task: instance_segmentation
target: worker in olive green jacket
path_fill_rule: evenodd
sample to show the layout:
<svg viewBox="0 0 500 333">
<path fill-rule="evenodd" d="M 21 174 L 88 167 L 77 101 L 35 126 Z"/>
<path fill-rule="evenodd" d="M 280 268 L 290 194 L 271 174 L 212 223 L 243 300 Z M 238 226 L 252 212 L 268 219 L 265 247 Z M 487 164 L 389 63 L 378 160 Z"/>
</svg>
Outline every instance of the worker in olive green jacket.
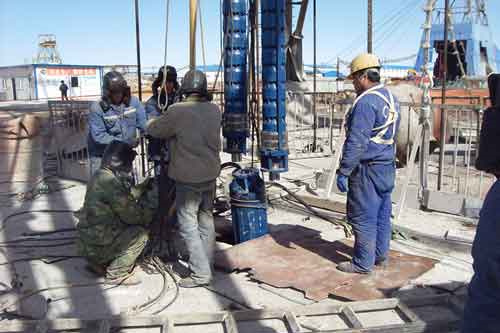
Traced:
<svg viewBox="0 0 500 333">
<path fill-rule="evenodd" d="M 136 154 L 128 144 L 118 141 L 114 141 L 109 144 L 104 153 L 100 169 L 93 176 L 88 185 L 83 208 L 79 213 L 78 234 L 77 245 L 80 254 L 86 257 L 89 263 L 89 268 L 96 273 L 104 274 L 109 282 L 120 282 L 133 280 L 139 283 L 138 279 L 129 279 L 132 273 L 137 259 L 145 247 L 148 240 L 148 226 L 152 221 L 154 212 L 157 208 L 158 201 L 153 181 L 149 180 L 137 186 L 132 186 L 133 180 L 131 174 L 133 161 Z"/>
</svg>

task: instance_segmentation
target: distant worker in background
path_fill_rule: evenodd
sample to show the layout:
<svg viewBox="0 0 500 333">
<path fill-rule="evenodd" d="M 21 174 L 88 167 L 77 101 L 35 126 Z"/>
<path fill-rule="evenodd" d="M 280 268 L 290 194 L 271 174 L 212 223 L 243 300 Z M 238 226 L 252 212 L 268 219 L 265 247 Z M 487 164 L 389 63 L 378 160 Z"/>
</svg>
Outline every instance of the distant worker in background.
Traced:
<svg viewBox="0 0 500 333">
<path fill-rule="evenodd" d="M 186 244 L 189 260 L 190 276 L 181 280 L 178 285 L 185 288 L 191 288 L 208 285 L 212 279 L 212 265 L 215 242 L 215 235 L 213 213 L 213 202 L 215 194 L 216 180 L 220 172 L 220 133 L 222 116 L 219 107 L 211 102 L 207 88 L 207 81 L 204 73 L 197 70 L 190 70 L 184 77 L 181 88 L 181 95 L 186 96 L 184 100 L 171 106 L 168 111 L 157 118 L 148 121 L 147 133 L 156 138 L 168 140 L 170 155 L 168 174 L 176 183 L 176 208 L 180 234 Z"/>
<path fill-rule="evenodd" d="M 137 130 L 144 134 L 146 123 L 146 116 L 144 108 L 138 98 L 131 96 L 130 88 L 126 81 L 120 73 L 115 71 L 106 73 L 103 79 L 103 91 L 101 100 L 92 104 L 89 115 L 89 124 L 88 147 L 91 174 L 93 174 L 99 169 L 101 160 L 105 149 L 108 144 L 115 140 L 127 143 L 132 147 L 136 147 L 139 143 L 139 138 L 137 134 Z"/>
<path fill-rule="evenodd" d="M 395 138 L 399 123 L 398 119 L 400 111 L 399 104 L 393 95 L 380 82 L 380 70 L 381 66 L 378 58 L 372 54 L 362 54 L 354 58 L 350 66 L 351 73 L 349 77 L 353 82 L 357 95 L 352 107 L 346 117 L 346 138 L 342 152 L 342 157 L 337 174 L 337 186 L 341 192 L 347 192 L 347 218 L 353 229 L 355 239 L 353 261 L 340 263 L 338 269 L 347 273 L 368 273 L 372 270 L 374 265 L 383 266 L 387 265 L 391 234 L 391 213 L 392 207 L 391 196 L 395 181 Z"/>
<path fill-rule="evenodd" d="M 179 100 L 178 92 L 179 88 L 179 85 L 177 81 L 177 72 L 175 68 L 171 66 L 164 67 L 161 67 L 155 80 L 152 85 L 153 96 L 149 98 L 145 105 L 145 109 L 148 120 L 158 117 L 164 112 L 173 104 Z M 165 140 L 150 137 L 148 147 L 148 159 L 154 163 L 155 176 L 159 176 L 160 172 L 161 162 L 167 162 L 168 158 Z M 167 74 L 164 75 L 165 68 Z"/>
<path fill-rule="evenodd" d="M 491 107 L 485 110 L 480 137 L 479 155 L 476 164 L 477 169 L 494 175 L 497 179 L 490 189 L 485 199 L 480 213 L 480 217 L 472 250 L 474 274 L 469 285 L 469 293 L 466 305 L 461 333 L 495 333 L 499 331 L 500 323 L 500 188 L 500 150 L 498 146 L 500 139 L 500 73 L 489 74 L 488 83 L 490 93 Z"/>
<path fill-rule="evenodd" d="M 148 180 L 138 186 L 133 186 L 132 165 L 136 153 L 128 144 L 118 141 L 113 141 L 107 147 L 103 156 L 100 169 L 93 175 L 88 185 L 83 207 L 79 214 L 77 246 L 80 254 L 87 258 L 90 270 L 99 275 L 104 275 L 109 283 L 120 283 L 127 279 L 129 284 L 138 283 L 138 279 L 130 280 L 137 259 L 145 247 L 148 240 L 148 227 L 152 220 L 154 212 L 157 208 L 157 197 L 154 182 Z"/>
<path fill-rule="evenodd" d="M 68 87 L 62 79 L 60 83 L 59 89 L 61 93 L 61 100 L 64 101 L 64 100 L 68 101 L 68 99 L 67 92 L 69 88 Z"/>
</svg>

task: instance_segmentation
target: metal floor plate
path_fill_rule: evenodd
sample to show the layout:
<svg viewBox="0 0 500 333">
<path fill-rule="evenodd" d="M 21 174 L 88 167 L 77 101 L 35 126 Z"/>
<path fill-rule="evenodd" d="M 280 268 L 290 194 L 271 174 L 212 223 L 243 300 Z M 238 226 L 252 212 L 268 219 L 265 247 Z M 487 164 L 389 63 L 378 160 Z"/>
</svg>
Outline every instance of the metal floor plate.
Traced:
<svg viewBox="0 0 500 333">
<path fill-rule="evenodd" d="M 276 232 L 266 236 L 246 242 L 225 250 L 216 253 L 215 266 L 229 271 L 251 269 L 254 279 L 276 287 L 288 287 L 303 291 L 307 298 L 319 301 L 326 298 L 331 294 L 345 300 L 368 300 L 388 297 L 394 291 L 405 285 L 408 281 L 417 277 L 433 268 L 436 261 L 428 258 L 406 254 L 395 251 L 390 252 L 390 264 L 386 269 L 376 268 L 371 275 L 347 274 L 339 271 L 335 268 L 339 262 L 350 260 L 352 252 L 352 241 L 346 240 L 332 242 L 322 239 L 318 231 L 300 226 L 295 226 L 288 229 Z"/>
</svg>

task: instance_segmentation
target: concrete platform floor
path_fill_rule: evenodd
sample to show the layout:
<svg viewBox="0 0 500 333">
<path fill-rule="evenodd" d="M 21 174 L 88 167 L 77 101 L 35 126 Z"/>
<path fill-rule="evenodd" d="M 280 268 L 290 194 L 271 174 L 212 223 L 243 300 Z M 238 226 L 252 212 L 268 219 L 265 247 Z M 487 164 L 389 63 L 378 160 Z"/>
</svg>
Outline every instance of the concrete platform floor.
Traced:
<svg viewBox="0 0 500 333">
<path fill-rule="evenodd" d="M 86 263 L 81 259 L 70 259 L 50 264 L 39 261 L 23 261 L 12 263 L 13 260 L 47 254 L 58 255 L 74 255 L 73 244 L 52 248 L 0 248 L 0 283 L 3 290 L 9 290 L 14 283 L 20 287 L 14 292 L 23 293 L 37 289 L 62 287 L 41 293 L 49 301 L 47 319 L 66 317 L 99 318 L 119 314 L 134 314 L 136 307 L 154 297 L 161 291 L 162 279 L 160 275 L 149 275 L 144 272 L 139 273 L 144 282 L 140 286 L 114 287 L 98 285 L 81 288 L 69 288 L 70 285 L 93 283 L 98 281 L 84 269 Z M 467 246 L 458 246 L 440 241 L 448 229 L 463 227 L 463 219 L 447 215 L 406 209 L 395 226 L 401 226 L 419 233 L 422 237 L 417 240 L 398 240 L 392 242 L 392 248 L 403 252 L 430 257 L 440 262 L 430 271 L 411 282 L 395 294 L 403 297 L 437 293 L 443 291 L 429 286 L 468 283 L 472 273 L 470 250 Z M 302 292 L 289 289 L 277 289 L 252 280 L 246 272 L 228 274 L 217 271 L 213 291 L 201 288 L 181 291 L 177 301 L 162 313 L 182 313 L 207 312 L 227 309 L 256 308 L 284 308 L 299 305 L 307 305 L 313 303 L 304 297 Z M 85 190 L 85 184 L 61 180 L 61 184 L 75 186 L 68 189 L 40 197 L 32 201 L 19 202 L 15 197 L 2 197 L 0 201 L 0 216 L 3 222 L 0 228 L 0 242 L 18 239 L 23 233 L 46 231 L 74 226 L 76 220 L 68 213 L 29 213 L 4 221 L 9 214 L 16 212 L 50 209 L 59 210 L 77 210 L 82 206 Z M 284 228 L 290 225 L 299 225 L 320 231 L 324 239 L 334 241 L 344 238 L 343 231 L 313 216 L 294 206 L 276 199 L 269 207 L 269 222 L 275 229 Z M 328 158 L 291 161 L 291 170 L 286 176 L 287 180 L 312 178 L 313 170 L 327 166 Z M 162 300 L 143 315 L 159 310 L 174 296 L 174 287 L 169 279 L 169 290 Z M 29 183 L 3 183 L 2 192 L 11 190 L 22 191 L 30 188 Z M 268 332 L 280 332 L 279 323 L 262 323 Z M 327 299 L 321 303 L 337 303 L 336 299 Z M 58 234 L 51 237 L 66 237 L 72 234 Z M 341 219 L 341 214 L 329 213 Z M 200 332 L 212 332 L 204 327 Z M 431 311 L 428 315 L 439 316 Z M 393 314 L 387 314 L 388 321 Z M 245 331 L 251 332 L 254 328 L 249 328 Z"/>
</svg>

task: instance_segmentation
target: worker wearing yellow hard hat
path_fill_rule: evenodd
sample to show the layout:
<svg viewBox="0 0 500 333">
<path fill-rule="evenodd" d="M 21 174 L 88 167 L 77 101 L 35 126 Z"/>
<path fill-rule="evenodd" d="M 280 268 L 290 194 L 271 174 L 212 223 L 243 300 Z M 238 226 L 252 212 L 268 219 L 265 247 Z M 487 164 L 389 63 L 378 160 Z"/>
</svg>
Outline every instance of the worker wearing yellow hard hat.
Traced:
<svg viewBox="0 0 500 333">
<path fill-rule="evenodd" d="M 394 188 L 395 176 L 395 137 L 398 128 L 399 104 L 391 93 L 380 82 L 380 61 L 374 54 L 361 54 L 351 61 L 349 79 L 351 79 L 358 95 L 351 109 L 346 117 L 346 138 L 342 152 L 342 156 L 337 173 L 337 187 L 342 192 L 347 192 L 347 214 L 348 222 L 352 225 L 355 237 L 354 252 L 352 261 L 340 263 L 337 267 L 341 272 L 367 274 L 376 266 L 387 266 L 391 235 L 391 194 Z"/>
<path fill-rule="evenodd" d="M 350 73 L 347 79 L 354 79 L 355 74 L 368 69 L 374 68 L 379 69 L 381 68 L 381 64 L 379 59 L 376 55 L 368 53 L 364 53 L 359 55 L 353 59 L 350 65 Z"/>
</svg>

